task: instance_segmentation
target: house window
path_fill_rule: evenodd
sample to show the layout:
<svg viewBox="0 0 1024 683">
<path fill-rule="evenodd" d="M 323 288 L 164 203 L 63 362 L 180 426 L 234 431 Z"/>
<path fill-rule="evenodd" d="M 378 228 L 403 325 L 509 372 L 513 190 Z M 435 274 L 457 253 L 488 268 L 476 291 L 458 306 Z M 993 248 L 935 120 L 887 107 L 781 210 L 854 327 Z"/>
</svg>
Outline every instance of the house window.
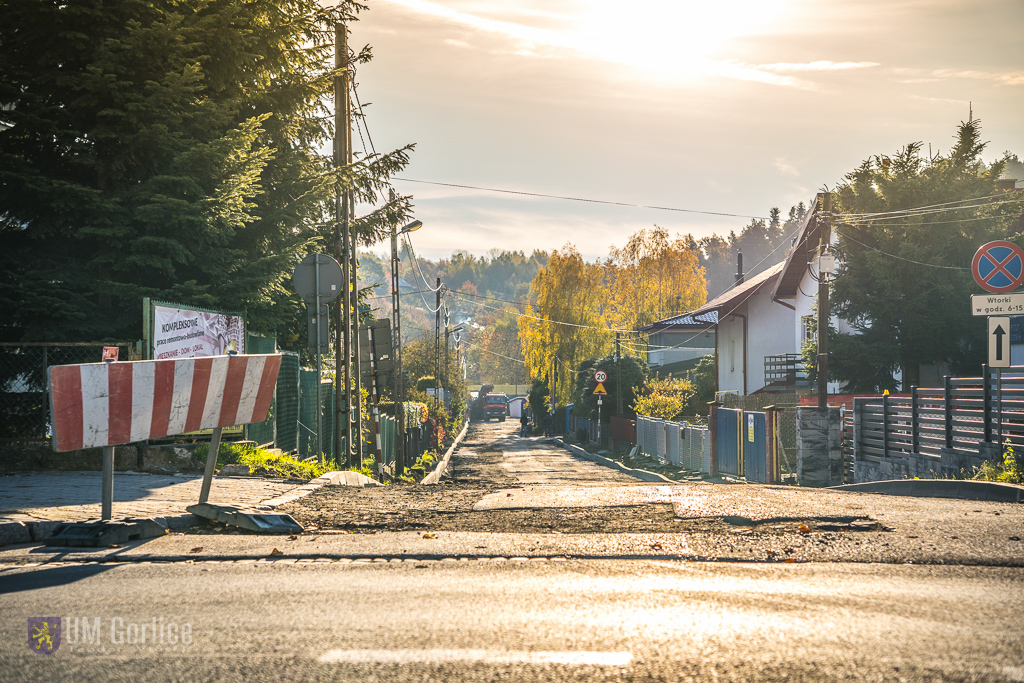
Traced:
<svg viewBox="0 0 1024 683">
<path fill-rule="evenodd" d="M 816 329 L 817 325 L 815 316 L 809 315 L 801 317 L 802 331 L 802 342 L 814 342 L 816 339 L 817 331 Z"/>
</svg>

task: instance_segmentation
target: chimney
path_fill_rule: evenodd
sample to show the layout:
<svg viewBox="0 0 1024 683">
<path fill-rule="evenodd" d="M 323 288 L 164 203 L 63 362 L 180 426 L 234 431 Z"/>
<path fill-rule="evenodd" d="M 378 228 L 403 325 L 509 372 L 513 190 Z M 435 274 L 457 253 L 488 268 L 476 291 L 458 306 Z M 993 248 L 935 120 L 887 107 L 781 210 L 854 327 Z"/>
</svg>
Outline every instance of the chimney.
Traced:
<svg viewBox="0 0 1024 683">
<path fill-rule="evenodd" d="M 736 286 L 743 283 L 745 278 L 743 268 L 743 256 L 741 251 L 737 251 L 737 271 L 735 275 L 736 280 L 735 281 Z"/>
</svg>

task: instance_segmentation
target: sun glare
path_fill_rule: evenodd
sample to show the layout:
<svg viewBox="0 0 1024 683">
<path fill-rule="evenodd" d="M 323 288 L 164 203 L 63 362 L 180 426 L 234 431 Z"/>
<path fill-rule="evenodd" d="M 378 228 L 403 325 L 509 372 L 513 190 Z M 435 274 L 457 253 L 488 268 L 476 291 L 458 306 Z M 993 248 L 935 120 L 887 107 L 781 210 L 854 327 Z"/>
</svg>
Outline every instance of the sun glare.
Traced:
<svg viewBox="0 0 1024 683">
<path fill-rule="evenodd" d="M 785 0 L 718 0 L 714 2 L 686 0 L 635 0 L 627 5 L 609 0 L 588 0 L 582 4 L 580 18 L 573 32 L 593 43 L 605 44 L 609 53 L 602 56 L 613 61 L 631 64 L 644 70 L 665 75 L 703 72 L 712 57 L 728 57 L 716 53 L 724 41 L 741 36 L 771 31 L 782 22 L 783 11 L 789 3 Z"/>
</svg>

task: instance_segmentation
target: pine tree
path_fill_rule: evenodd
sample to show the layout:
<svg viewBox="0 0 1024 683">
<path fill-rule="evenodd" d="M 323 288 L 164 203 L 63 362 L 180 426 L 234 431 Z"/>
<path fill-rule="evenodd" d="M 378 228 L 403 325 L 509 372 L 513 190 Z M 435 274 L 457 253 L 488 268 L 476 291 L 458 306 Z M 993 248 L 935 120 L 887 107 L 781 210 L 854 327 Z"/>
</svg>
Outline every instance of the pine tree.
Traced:
<svg viewBox="0 0 1024 683">
<path fill-rule="evenodd" d="M 981 245 L 996 238 L 1023 242 L 1013 223 L 1021 215 L 1023 202 L 996 196 L 995 183 L 1003 168 L 1002 161 L 987 166 L 980 157 L 986 145 L 980 141 L 980 121 L 972 120 L 961 124 L 948 156 L 922 157 L 920 142 L 911 143 L 891 157 L 881 155 L 866 159 L 837 190 L 835 205 L 841 267 L 831 295 L 831 312 L 852 324 L 857 334 L 830 333 L 830 378 L 849 382 L 851 390 L 893 389 L 898 385 L 895 378 L 901 372 L 904 388 L 918 383 L 920 366 L 943 362 L 953 374 L 978 373 L 986 353 L 984 320 L 971 316 L 970 295 L 981 292 L 971 276 L 971 257 Z M 890 213 L 943 204 L 931 213 Z M 961 201 L 964 209 L 952 210 L 950 203 Z M 888 213 L 874 218 L 863 214 Z"/>
<path fill-rule="evenodd" d="M 251 327 L 268 332 L 295 326 L 298 301 L 290 291 L 289 274 L 300 255 L 330 242 L 332 197 L 339 183 L 348 184 L 362 201 L 379 199 L 389 175 L 406 163 L 409 147 L 337 170 L 321 150 L 334 131 L 325 105 L 333 88 L 334 22 L 352 21 L 359 6 L 351 1 L 327 8 L 315 0 L 99 0 L 17 2 L 0 0 L 0 99 L 9 128 L 0 132 L 0 336 L 8 341 L 134 339 L 141 334 L 141 300 L 143 296 L 195 305 L 246 311 Z M 407 203 L 400 198 L 355 223 L 369 242 L 392 220 L 400 220 Z"/>
</svg>

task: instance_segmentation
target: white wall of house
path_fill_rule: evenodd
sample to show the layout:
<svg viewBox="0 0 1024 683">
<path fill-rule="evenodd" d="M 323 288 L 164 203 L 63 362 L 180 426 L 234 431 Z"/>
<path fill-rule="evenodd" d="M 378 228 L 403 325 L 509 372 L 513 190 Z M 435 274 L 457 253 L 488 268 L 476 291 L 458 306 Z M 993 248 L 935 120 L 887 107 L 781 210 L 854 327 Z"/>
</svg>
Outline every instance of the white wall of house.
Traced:
<svg viewBox="0 0 1024 683">
<path fill-rule="evenodd" d="M 746 392 L 751 393 L 765 386 L 764 367 L 764 356 L 798 352 L 798 347 L 794 347 L 792 332 L 795 325 L 795 311 L 771 300 L 771 289 L 766 287 L 751 297 L 735 312 L 739 315 L 731 315 L 719 320 L 719 391 L 734 391 L 743 395 L 744 389 L 743 373 L 745 352 L 747 377 Z M 746 349 L 744 349 L 743 319 L 740 315 L 745 315 L 747 319 Z"/>
<path fill-rule="evenodd" d="M 696 359 L 706 355 L 714 353 L 714 334 L 710 332 L 688 331 L 665 331 L 651 334 L 649 340 L 648 364 L 654 366 L 660 366 L 682 361 Z M 677 347 L 675 348 L 660 348 L 662 347 Z"/>
</svg>

